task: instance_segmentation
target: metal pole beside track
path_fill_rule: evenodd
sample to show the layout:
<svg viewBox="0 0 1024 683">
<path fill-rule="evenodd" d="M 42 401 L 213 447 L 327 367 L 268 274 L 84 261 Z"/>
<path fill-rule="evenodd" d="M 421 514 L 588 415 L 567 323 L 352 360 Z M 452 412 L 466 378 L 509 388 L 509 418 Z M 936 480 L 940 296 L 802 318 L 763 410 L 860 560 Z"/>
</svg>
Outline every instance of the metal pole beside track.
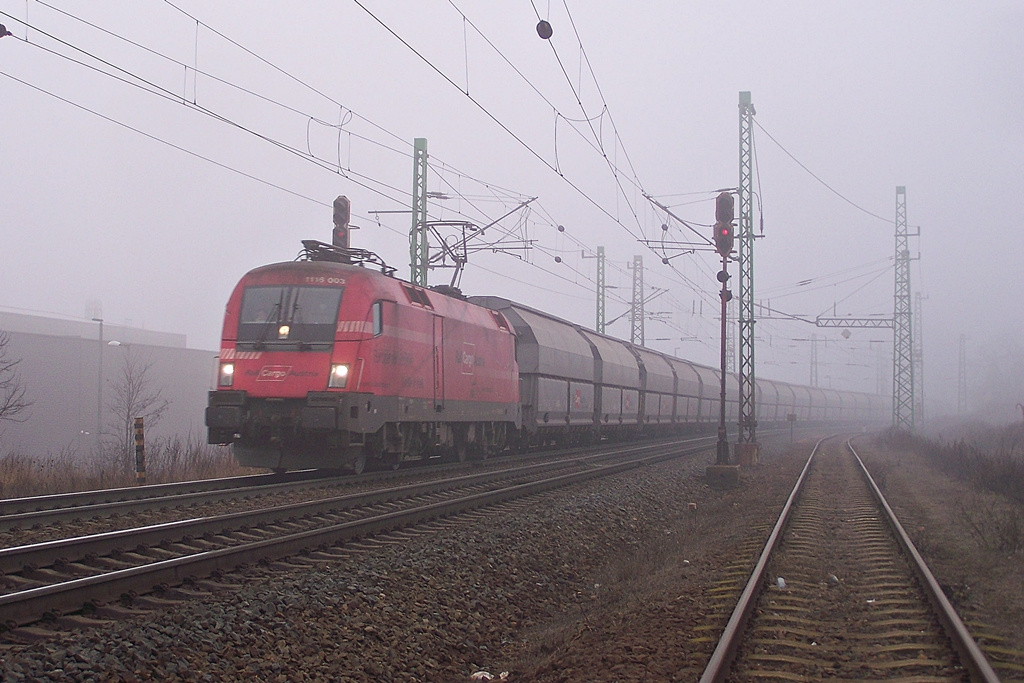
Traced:
<svg viewBox="0 0 1024 683">
<path fill-rule="evenodd" d="M 141 417 L 134 417 L 134 424 L 135 459 L 136 469 L 136 485 L 146 485 L 145 449 L 144 434 L 144 419 Z"/>
<path fill-rule="evenodd" d="M 721 305 L 721 323 L 720 366 L 721 377 L 720 386 L 720 418 L 718 430 L 718 435 L 716 465 L 730 465 L 730 457 L 726 426 L 726 374 L 727 352 L 727 305 L 729 297 L 727 286 L 728 278 L 727 274 L 728 256 L 723 254 L 722 263 L 722 270 L 719 277 L 722 283 L 720 295 Z"/>
</svg>

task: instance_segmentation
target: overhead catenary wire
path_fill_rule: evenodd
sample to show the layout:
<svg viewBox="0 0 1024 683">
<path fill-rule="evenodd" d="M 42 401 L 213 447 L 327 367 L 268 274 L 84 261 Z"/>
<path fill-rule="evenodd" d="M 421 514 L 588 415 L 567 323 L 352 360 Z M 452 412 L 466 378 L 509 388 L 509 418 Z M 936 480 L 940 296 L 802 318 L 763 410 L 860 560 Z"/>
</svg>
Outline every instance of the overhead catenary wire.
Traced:
<svg viewBox="0 0 1024 683">
<path fill-rule="evenodd" d="M 29 28 L 114 70 L 119 73 L 111 72 L 36 43 L 30 44 L 51 54 L 157 96 L 176 103 L 181 103 L 198 112 L 220 121 L 236 127 L 330 171 L 342 175 L 354 183 L 399 204 L 407 203 L 405 198 L 408 193 L 352 169 L 331 163 L 312 154 L 281 142 L 268 135 L 262 134 L 195 103 L 185 100 L 169 89 L 144 78 L 57 37 L 35 26 L 25 25 Z M 163 54 L 71 14 L 47 4 L 52 9 L 116 39 L 124 41 L 140 49 L 178 65 L 185 64 Z M 204 71 L 203 74 L 219 82 L 313 120 L 319 120 L 293 107 L 245 88 L 236 85 L 225 79 L 215 76 Z M 395 152 L 402 153 L 402 151 L 357 134 L 356 137 L 382 146 Z M 392 192 L 401 195 L 401 199 L 369 185 L 376 184 Z M 444 166 L 465 177 L 471 177 L 448 165 Z M 136 132 L 143 132 L 133 126 L 125 126 Z M 197 158 L 210 160 L 207 156 L 196 154 Z M 481 216 L 487 216 L 485 212 L 476 207 Z M 82 107 L 85 110 L 98 115 L 94 110 Z M 355 113 L 342 107 L 351 116 Z M 285 189 L 271 182 L 270 186 Z M 498 187 L 493 184 L 484 184 L 491 188 Z M 112 117 L 106 117 L 109 121 L 116 122 Z M 506 197 L 503 201 L 509 201 L 513 198 Z M 185 150 L 179 144 L 175 148 Z M 247 174 L 251 179 L 256 177 L 251 174 Z M 15 21 L 21 21 L 14 17 L 10 17 Z M 149 137 L 159 139 L 158 135 Z M 226 168 L 227 164 L 220 164 Z M 1 12 L 5 16 L 11 16 Z"/>
<path fill-rule="evenodd" d="M 79 107 L 84 110 L 104 118 L 119 125 L 124 125 L 125 128 L 144 135 L 153 139 L 169 144 L 174 148 L 188 153 L 198 158 L 212 163 L 223 168 L 239 172 L 237 169 L 232 169 L 228 164 L 224 164 L 220 162 L 216 162 L 203 155 L 192 152 L 179 145 L 163 140 L 157 136 L 152 135 L 135 127 L 126 124 L 122 124 L 111 117 L 103 115 L 87 107 Z M 399 204 L 404 205 L 408 202 L 404 198 L 409 195 L 404 191 L 371 178 L 365 177 L 372 183 L 379 183 L 379 187 L 374 187 L 359 183 L 356 183 Z M 298 148 L 285 146 L 281 149 L 288 149 L 291 153 L 299 155 L 302 158 L 308 159 L 332 172 L 340 173 L 343 167 L 339 164 L 331 164 L 327 166 L 323 166 L 319 162 L 323 162 L 324 160 L 309 154 Z M 130 78 L 138 78 L 128 70 L 120 70 L 129 76 L 129 80 L 110 73 L 97 68 L 93 65 L 83 64 L 85 66 L 114 78 L 117 78 L 123 82 L 131 84 L 137 87 L 142 87 L 145 91 L 154 92 L 148 88 L 142 86 L 142 79 L 137 83 L 132 83 Z M 274 183 L 265 181 L 256 177 L 252 174 L 240 172 L 244 176 L 254 179 L 271 187 L 282 189 L 297 196 L 301 196 L 323 206 L 325 205 L 324 203 L 286 189 Z M 170 88 L 164 88 L 156 84 L 149 84 L 157 87 L 157 91 L 153 93 L 165 98 L 169 99 L 173 98 L 177 102 L 181 102 L 181 97 Z M 699 287 L 690 279 L 680 272 L 676 278 L 676 280 L 685 285 L 704 295 L 703 288 Z M 232 125 L 236 125 L 235 123 L 215 112 L 210 111 L 197 105 L 196 111 L 212 117 L 219 120 L 223 120 Z M 275 145 L 282 144 L 272 138 L 273 136 L 264 135 L 256 131 L 249 130 L 243 126 L 242 129 Z M 259 56 L 229 38 L 219 31 L 211 28 L 209 29 L 228 40 L 258 58 Z M 477 211 L 484 215 L 486 213 L 481 206 L 467 199 L 467 202 Z M 344 174 L 347 177 L 354 176 L 359 177 L 363 175 L 348 168 Z M 453 173 L 457 173 L 471 179 L 477 180 L 467 174 L 462 174 L 456 168 L 448 167 Z M 273 102 L 278 102 L 272 98 L 267 98 L 256 93 L 253 96 L 261 97 L 264 101 Z M 215 78 L 219 81 L 230 85 L 230 81 L 210 75 L 211 78 Z M 402 152 L 399 148 L 390 146 L 385 146 L 398 154 Z M 365 139 L 376 144 L 382 144 L 364 136 L 357 136 L 361 139 Z M 290 108 L 282 103 L 277 103 L 294 112 L 300 111 L 294 108 Z M 462 196 L 454 184 L 450 184 L 456 194 Z M 189 65 L 192 70 L 197 71 L 197 64 Z M 498 198 L 498 201 L 510 201 L 512 198 Z M 580 248 L 591 248 L 582 242 L 578 242 L 583 246 Z M 53 95 L 41 88 L 36 88 L 43 92 L 47 93 Z M 676 275 L 677 271 L 674 267 L 671 272 Z M 70 104 L 76 104 L 66 99 L 64 101 Z M 402 232 L 395 230 L 395 234 L 403 234 Z M 557 225 L 557 221 L 552 221 L 552 225 Z M 66 54 L 61 57 L 70 59 Z M 572 236 L 571 239 L 578 241 L 576 237 Z M 610 216 L 609 212 L 605 210 L 605 214 Z M 253 93 L 253 91 L 245 89 L 249 93 Z M 198 22 L 208 28 L 208 25 Z M 384 191 L 381 191 L 380 187 L 384 187 Z M 167 3 L 173 7 L 173 3 Z M 115 65 L 110 68 L 118 68 Z M 259 58 L 269 64 L 271 63 Z M 342 107 L 348 111 L 352 111 L 346 108 Z M 437 204 L 432 204 L 435 206 L 441 206 Z M 344 106 L 338 103 L 338 106 Z M 362 120 L 368 120 L 358 117 Z M 622 223 L 616 220 L 620 225 Z M 436 161 L 435 157 L 432 161 Z M 388 227 L 389 231 L 392 228 Z M 176 63 L 181 64 L 181 62 Z M 629 231 L 627 227 L 627 232 Z"/>
<path fill-rule="evenodd" d="M 812 171 L 774 137 L 754 118 L 754 124 L 786 154 L 791 159 L 799 166 L 817 181 L 831 192 L 844 201 L 858 210 L 872 217 L 887 223 L 893 223 L 893 219 L 883 217 L 862 207 L 841 193 L 826 182 L 819 176 Z"/>
<path fill-rule="evenodd" d="M 298 82 L 325 97 L 329 99 L 340 107 L 345 106 L 335 100 L 334 100 L 321 91 L 310 86 L 300 79 L 278 67 L 256 53 L 230 38 L 221 32 L 217 30 L 188 13 L 182 10 L 168 0 L 165 0 L 169 5 L 180 11 L 191 19 L 196 21 L 223 38 L 243 50 L 247 53 L 252 55 L 261 61 L 267 64 L 276 70 L 286 75 L 290 78 Z M 442 76 L 446 80 L 454 86 L 458 88 L 458 86 L 439 69 L 399 36 L 363 5 L 357 1 L 356 3 L 374 19 L 383 26 L 411 50 L 419 57 Z M 592 204 L 604 213 L 610 218 L 625 229 L 635 240 L 637 235 L 624 225 L 608 211 L 602 207 L 599 203 L 584 192 L 573 182 L 563 176 L 566 181 Z M 524 80 L 529 81 L 514 65 L 511 61 L 506 58 L 497 48 L 490 39 L 486 37 L 480 29 L 476 25 L 469 21 L 469 25 L 491 45 L 494 50 L 513 68 L 517 71 Z M 499 121 L 488 111 L 484 108 L 471 97 L 470 99 L 480 108 L 501 126 L 504 128 L 506 127 Z M 626 156 L 632 170 L 634 179 L 636 178 L 635 169 L 632 169 L 632 164 L 628 157 L 628 155 L 623 147 L 623 151 Z M 520 142 L 543 161 L 543 159 L 524 142 L 520 140 Z M 474 180 L 483 184 L 483 182 L 475 179 L 468 175 L 455 170 L 455 172 Z M 617 139 L 621 140 L 618 135 L 618 132 L 613 121 L 611 122 Z M 593 73 L 592 67 L 589 64 L 589 57 L 586 57 L 584 50 L 584 55 L 588 62 L 588 67 L 590 67 L 592 76 L 597 80 Z M 450 3 L 460 14 L 465 17 L 464 13 L 462 13 L 454 3 Z M 530 84 L 536 92 L 543 97 L 543 95 L 531 82 Z M 380 129 L 385 130 L 381 127 L 374 124 L 368 120 L 362 117 L 359 117 Z M 693 286 L 692 282 L 685 282 L 689 286 Z M 583 48 L 582 43 L 580 43 L 581 51 Z M 601 96 L 603 101 L 604 97 L 602 92 Z M 578 32 L 577 30 L 577 37 L 579 40 Z M 598 90 L 600 91 L 599 83 L 598 85 Z M 608 105 L 605 101 L 605 107 Z M 468 96 L 468 93 L 463 93 Z M 610 111 L 609 113 L 609 120 L 610 118 Z"/>
<path fill-rule="evenodd" d="M 589 203 L 616 224 L 623 228 L 634 240 L 643 243 L 643 239 L 632 229 L 626 225 L 609 210 L 568 177 L 553 163 L 547 159 L 518 135 L 505 123 L 440 68 L 359 0 L 352 1 L 365 12 L 384 29 L 436 73 L 446 82 L 465 96 L 476 107 L 546 167 L 557 175 Z"/>
<path fill-rule="evenodd" d="M 879 276 L 893 271 L 894 266 L 891 262 L 879 267 L 873 267 L 871 271 L 833 280 L 828 276 L 803 280 L 797 283 L 764 292 L 761 296 L 778 300 L 802 295 L 808 292 L 817 291 L 856 281 L 869 277 L 874 281 Z"/>
<path fill-rule="evenodd" d="M 328 206 L 325 203 L 289 190 L 279 185 L 265 181 L 252 174 L 246 173 L 222 163 L 213 160 L 203 155 L 195 153 L 179 145 L 175 144 L 130 125 L 118 121 L 112 117 L 107 116 L 87 107 L 80 105 L 69 100 L 19 79 L 15 79 L 24 84 L 34 88 L 49 95 L 54 96 L 63 101 L 118 125 L 132 131 L 143 135 L 153 140 L 167 144 L 173 148 L 190 154 L 196 157 L 214 164 L 218 166 L 241 174 L 246 177 L 262 182 L 272 187 L 286 191 L 314 202 L 322 206 Z M 158 95 L 163 98 L 177 102 L 182 100 L 169 90 L 136 75 L 111 63 L 101 59 L 84 50 L 78 50 L 87 56 L 107 65 L 116 70 L 124 74 L 124 77 L 98 68 L 94 65 L 86 63 L 40 45 L 33 45 L 59 57 L 68 60 L 126 84 L 141 88 L 147 92 Z M 498 186 L 488 183 L 484 186 L 491 190 L 491 195 L 503 203 L 507 203 L 513 197 L 499 195 L 495 190 Z M 204 109 L 195 105 L 197 110 L 218 120 L 230 123 L 232 123 L 229 119 Z M 54 39 L 74 49 L 78 49 L 64 41 L 58 39 L 43 31 L 39 31 L 41 35 L 45 35 Z M 387 229 L 400 235 L 405 234 L 381 223 L 378 218 L 378 225 Z M 573 282 L 546 269 L 540 269 L 568 282 Z M 483 216 L 487 213 L 483 211 L 471 201 L 469 201 Z M 258 136 L 271 142 L 277 142 L 266 136 L 257 134 Z M 457 173 L 459 172 L 446 164 L 444 167 L 452 170 Z M 299 111 L 293 108 L 290 108 L 285 105 L 284 106 L 292 111 Z M 390 196 L 390 199 L 400 202 L 402 201 Z M 217 79 L 221 82 L 228 83 L 225 79 Z M 451 186 L 454 191 L 458 191 L 453 184 Z M 268 101 L 274 101 L 269 98 L 262 98 Z M 378 191 L 378 193 L 386 197 L 388 196 Z M 110 32 L 104 31 L 109 34 L 118 37 Z M 129 41 L 136 45 L 140 45 L 133 41 Z M 301 154 L 301 150 L 298 150 L 301 156 L 308 156 Z M 38 30 L 35 26 L 32 30 Z M 375 188 L 366 188 L 372 190 Z M 253 91 L 245 91 L 250 93 Z M 294 153 L 294 148 L 291 148 Z"/>
<path fill-rule="evenodd" d="M 579 93 L 572 83 L 572 79 L 567 72 L 553 41 L 550 37 L 547 41 L 558 64 L 572 92 L 588 126 L 597 144 L 602 157 L 608 165 L 619 192 L 623 197 L 643 235 L 643 227 L 639 217 L 625 192 L 618 170 L 609 159 L 601 136 L 594 128 L 593 121 L 607 113 L 611 123 L 611 114 L 598 84 L 597 88 L 602 99 L 603 105 L 600 116 L 596 117 L 589 116 L 583 104 Z M 569 17 L 574 29 L 581 52 L 586 57 L 585 51 L 570 14 Z M 630 167 L 633 172 L 635 186 L 643 192 L 643 190 L 630 161 Z M 615 132 L 614 141 L 617 150 L 620 140 L 618 134 L 612 121 L 613 132 Z M 533 0 L 530 0 L 539 21 L 540 15 Z M 566 3 L 565 7 L 568 15 L 568 7 Z M 628 162 L 629 158 L 624 152 Z M 591 67 L 591 75 L 594 75 Z M 594 77 L 595 85 L 597 82 Z"/>
<path fill-rule="evenodd" d="M 30 83 L 16 77 L 1 70 L 0 75 L 17 82 L 25 86 L 119 126 L 157 142 L 224 169 L 265 185 L 322 206 L 330 207 L 330 204 L 271 182 L 178 145 L 117 120 Z"/>
<path fill-rule="evenodd" d="M 39 3 L 69 18 L 84 24 L 107 35 L 181 67 L 190 68 L 195 72 L 219 83 L 301 116 L 312 122 L 341 130 L 344 124 L 333 124 L 307 112 L 298 109 L 280 101 L 239 85 L 201 69 L 196 65 L 188 65 L 165 54 L 134 41 L 40 0 Z M 180 8 L 173 3 L 165 0 L 167 4 L 204 28 L 212 32 L 290 79 L 315 93 L 340 108 L 344 115 L 346 121 L 356 118 L 401 142 L 407 147 L 411 147 L 410 143 L 387 129 L 362 116 L 322 91 L 274 64 L 212 26 Z M 364 135 L 345 129 L 347 135 L 411 159 L 411 152 L 384 143 Z M 444 162 L 435 156 L 431 156 L 432 165 L 440 164 L 454 173 L 491 188 L 498 188 L 511 195 L 519 194 L 505 188 L 478 179 Z M 154 86 L 165 94 L 169 94 L 176 101 L 180 100 L 170 89 Z M 310 152 L 305 156 L 324 161 Z M 130 73 L 113 65 L 109 65 L 126 73 Z M 44 35 L 59 40 L 41 31 Z M 392 190 L 402 192 L 396 188 L 391 187 Z M 341 167 L 340 163 L 331 167 Z M 144 82 L 140 77 L 130 74 Z M 88 55 L 102 62 L 93 55 Z M 351 167 L 344 170 L 351 172 Z M 94 69 L 91 65 L 82 64 Z M 72 45 L 63 43 L 75 49 Z M 59 56 L 66 56 L 53 52 Z"/>
<path fill-rule="evenodd" d="M 115 70 L 121 74 L 113 73 L 38 44 L 18 39 L 27 44 L 61 58 L 171 102 L 182 104 L 188 108 L 263 140 L 283 150 L 332 172 L 342 175 L 356 184 L 397 203 L 402 201 L 367 183 L 375 183 L 395 192 L 402 193 L 399 189 L 355 171 L 336 166 L 296 148 L 257 131 L 218 113 L 197 104 L 182 100 L 172 91 L 95 55 L 34 26 L 26 24 L 31 29 L 94 60 Z M 15 21 L 21 21 L 1 11 L 0 15 L 9 17 Z M 99 114 L 92 109 L 81 107 L 91 113 Z M 132 126 L 125 126 L 137 132 L 142 132 Z M 353 180 L 352 175 L 363 180 Z M 17 78 L 22 84 L 27 82 Z M 195 155 L 200 158 L 206 158 L 201 155 Z M 70 103 L 66 98 L 59 98 Z"/>
</svg>

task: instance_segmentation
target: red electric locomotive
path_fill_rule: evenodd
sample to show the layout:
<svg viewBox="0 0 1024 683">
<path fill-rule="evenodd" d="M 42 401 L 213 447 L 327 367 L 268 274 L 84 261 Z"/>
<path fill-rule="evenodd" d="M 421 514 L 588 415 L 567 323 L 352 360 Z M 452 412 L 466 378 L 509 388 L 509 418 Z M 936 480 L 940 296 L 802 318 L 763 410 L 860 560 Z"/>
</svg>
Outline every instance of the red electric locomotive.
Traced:
<svg viewBox="0 0 1024 683">
<path fill-rule="evenodd" d="M 446 456 L 458 459 L 502 448 L 520 423 L 514 334 L 504 315 L 452 296 L 401 281 L 371 253 L 306 240 L 299 260 L 260 267 L 247 273 L 234 289 L 226 308 L 216 390 L 210 392 L 206 418 L 210 444 L 233 444 L 239 464 L 278 470 L 313 467 L 362 471 L 369 461 L 396 467 L 406 457 Z"/>
<path fill-rule="evenodd" d="M 243 277 L 229 299 L 223 330 L 217 388 L 210 393 L 206 416 L 209 443 L 233 445 L 240 464 L 277 470 L 312 468 L 363 470 L 368 462 L 396 466 L 405 458 L 439 455 L 462 460 L 472 453 L 648 434 L 702 431 L 719 412 L 719 376 L 714 369 L 632 345 L 499 297 L 474 297 L 472 304 L 456 291 L 424 288 L 398 279 L 373 253 L 348 247 L 348 201 L 340 197 L 335 204 L 334 245 L 307 240 L 299 260 L 256 268 Z M 878 397 L 848 392 L 833 392 L 763 380 L 757 382 L 758 420 L 766 426 L 794 416 L 807 421 L 866 422 L 885 416 L 885 405 Z M 739 415 L 735 388 L 725 407 L 732 421 Z"/>
</svg>

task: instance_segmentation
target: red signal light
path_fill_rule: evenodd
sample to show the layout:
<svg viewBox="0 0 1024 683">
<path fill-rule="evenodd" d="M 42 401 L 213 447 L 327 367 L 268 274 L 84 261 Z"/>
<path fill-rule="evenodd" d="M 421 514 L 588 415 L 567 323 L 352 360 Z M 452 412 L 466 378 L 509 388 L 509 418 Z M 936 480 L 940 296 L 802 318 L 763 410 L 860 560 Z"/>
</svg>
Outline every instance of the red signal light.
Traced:
<svg viewBox="0 0 1024 683">
<path fill-rule="evenodd" d="M 716 223 L 715 228 L 715 233 L 714 238 L 716 251 L 725 258 L 733 250 L 734 238 L 732 231 L 732 225 L 728 223 Z"/>
<path fill-rule="evenodd" d="M 716 220 L 714 238 L 716 251 L 723 257 L 727 257 L 733 248 L 734 238 L 732 231 L 734 214 L 734 198 L 730 192 L 723 191 L 716 198 Z"/>
</svg>

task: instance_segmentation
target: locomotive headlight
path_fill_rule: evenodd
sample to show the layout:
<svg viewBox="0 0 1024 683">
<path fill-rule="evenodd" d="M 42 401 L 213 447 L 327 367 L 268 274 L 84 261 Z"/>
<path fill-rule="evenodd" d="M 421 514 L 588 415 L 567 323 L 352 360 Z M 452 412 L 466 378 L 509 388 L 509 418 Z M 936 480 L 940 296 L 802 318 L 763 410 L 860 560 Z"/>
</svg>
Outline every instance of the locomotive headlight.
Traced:
<svg viewBox="0 0 1024 683">
<path fill-rule="evenodd" d="M 328 384 L 329 388 L 345 388 L 349 372 L 349 364 L 332 364 Z"/>
<path fill-rule="evenodd" d="M 234 365 L 233 363 L 221 363 L 219 372 L 218 385 L 222 387 L 229 387 L 233 385 Z"/>
<path fill-rule="evenodd" d="M 290 333 L 290 325 L 280 325 L 278 331 L 278 340 L 284 340 L 288 338 Z"/>
</svg>

